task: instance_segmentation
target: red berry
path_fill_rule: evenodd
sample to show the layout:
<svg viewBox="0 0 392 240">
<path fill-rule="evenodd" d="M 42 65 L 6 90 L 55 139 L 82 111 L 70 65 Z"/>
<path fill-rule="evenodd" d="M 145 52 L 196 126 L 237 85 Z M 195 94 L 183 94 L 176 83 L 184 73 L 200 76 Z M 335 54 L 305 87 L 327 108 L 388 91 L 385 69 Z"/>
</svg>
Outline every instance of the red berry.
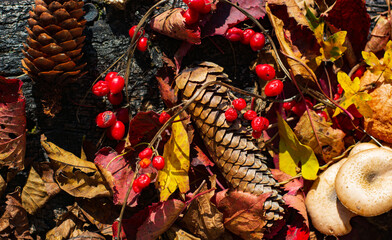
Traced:
<svg viewBox="0 0 392 240">
<path fill-rule="evenodd" d="M 141 192 L 142 188 L 140 187 L 140 183 L 138 178 L 136 179 L 135 179 L 133 183 L 132 188 L 135 193 L 137 193 Z"/>
<path fill-rule="evenodd" d="M 337 92 L 340 96 L 342 94 L 344 90 L 341 86 L 340 84 L 336 85 L 338 86 L 338 92 Z"/>
<path fill-rule="evenodd" d="M 335 94 L 334 95 L 333 101 L 334 100 L 336 101 L 340 99 L 341 95 L 337 93 Z"/>
<path fill-rule="evenodd" d="M 154 168 L 156 168 L 158 170 L 162 170 L 164 167 L 165 163 L 165 159 L 161 156 L 155 156 L 153 159 L 152 163 Z"/>
<path fill-rule="evenodd" d="M 354 73 L 353 75 L 352 73 L 351 79 L 354 80 L 356 76 L 357 77 L 361 78 L 366 70 L 366 69 L 365 65 L 363 65 L 359 67 Z"/>
<path fill-rule="evenodd" d="M 225 36 L 228 40 L 233 42 L 238 41 L 240 41 L 242 39 L 243 31 L 241 29 L 234 27 L 229 29 L 228 29 L 225 35 Z"/>
<path fill-rule="evenodd" d="M 138 154 L 138 157 L 141 159 L 147 158 L 150 159 L 153 153 L 152 149 L 150 148 L 146 148 Z"/>
<path fill-rule="evenodd" d="M 199 12 L 199 13 L 203 11 L 205 6 L 205 1 L 203 0 L 189 0 L 187 4 L 189 8 L 190 9 L 195 10 L 193 11 Z"/>
<path fill-rule="evenodd" d="M 123 100 L 123 96 L 122 92 L 120 92 L 116 94 L 110 93 L 108 94 L 108 98 L 109 102 L 113 105 L 119 105 L 121 104 Z"/>
<path fill-rule="evenodd" d="M 269 81 L 275 78 L 276 75 L 274 67 L 268 64 L 258 64 L 255 69 L 257 76 L 261 79 L 265 81 Z"/>
<path fill-rule="evenodd" d="M 139 185 L 142 189 L 149 186 L 150 182 L 151 181 L 149 176 L 145 174 L 140 175 L 138 178 L 137 177 Z"/>
<path fill-rule="evenodd" d="M 211 4 L 210 0 L 204 0 L 205 4 L 203 8 L 200 12 L 202 14 L 206 14 L 210 12 L 211 10 Z"/>
<path fill-rule="evenodd" d="M 106 112 L 99 113 L 96 118 L 96 123 L 98 127 L 103 128 L 107 128 L 115 124 L 117 120 L 116 121 L 116 117 L 112 111 L 104 111 Z"/>
<path fill-rule="evenodd" d="M 237 119 L 238 115 L 236 110 L 234 108 L 230 108 L 226 110 L 225 113 L 225 117 L 227 121 L 231 122 Z"/>
<path fill-rule="evenodd" d="M 252 131 L 252 137 L 256 139 L 260 138 L 262 134 L 262 131 Z"/>
<path fill-rule="evenodd" d="M 124 78 L 118 75 L 114 77 L 113 77 L 111 81 L 109 82 L 109 86 L 110 92 L 115 94 L 121 92 L 123 90 L 125 83 L 125 82 Z"/>
<path fill-rule="evenodd" d="M 105 96 L 105 95 L 109 93 L 109 86 L 107 82 L 105 81 L 98 81 L 97 83 L 93 85 L 92 90 L 93 94 L 99 97 Z"/>
<path fill-rule="evenodd" d="M 135 25 L 130 28 L 129 33 L 130 38 L 132 38 L 134 36 L 137 25 Z M 145 30 L 143 29 L 139 29 L 139 30 L 137 34 L 136 39 L 140 37 L 141 34 L 143 36 L 145 34 Z"/>
<path fill-rule="evenodd" d="M 143 37 L 139 39 L 137 43 L 137 49 L 142 52 L 145 52 L 147 50 L 148 46 L 148 39 L 145 37 Z"/>
<path fill-rule="evenodd" d="M 253 119 L 251 123 L 252 129 L 255 131 L 260 132 L 267 129 L 269 125 L 269 120 L 263 117 L 257 117 Z"/>
<path fill-rule="evenodd" d="M 264 47 L 265 43 L 265 38 L 263 34 L 259 33 L 255 33 L 252 37 L 250 41 L 250 45 L 253 51 L 257 51 L 262 49 Z"/>
<path fill-rule="evenodd" d="M 147 158 L 143 158 L 139 163 L 140 167 L 142 168 L 146 168 L 151 164 L 151 160 Z"/>
<path fill-rule="evenodd" d="M 304 101 L 302 99 L 300 102 L 296 102 L 292 108 L 291 110 L 297 115 L 300 116 L 304 115 L 303 114 L 306 110 L 305 102 L 308 107 L 309 108 L 311 109 L 313 106 L 313 105 L 307 98 L 304 103 Z"/>
<path fill-rule="evenodd" d="M 110 83 L 113 78 L 119 74 L 116 72 L 109 72 L 105 77 L 105 79 L 104 80 L 109 83 Z"/>
<path fill-rule="evenodd" d="M 117 120 L 118 120 L 124 123 L 124 124 L 129 122 L 129 113 L 128 108 L 120 108 L 116 110 L 116 114 Z"/>
<path fill-rule="evenodd" d="M 358 110 L 354 104 L 350 105 L 347 109 L 355 118 L 362 118 L 362 115 Z"/>
<path fill-rule="evenodd" d="M 196 11 L 191 9 L 188 9 L 182 13 L 182 15 L 184 18 L 185 22 L 187 25 L 191 25 L 197 22 L 198 22 L 199 18 L 199 12 Z"/>
<path fill-rule="evenodd" d="M 288 111 L 291 110 L 295 103 L 295 101 L 292 101 L 288 102 L 284 102 L 283 104 L 283 108 Z"/>
<path fill-rule="evenodd" d="M 160 114 L 159 118 L 159 122 L 162 124 L 166 123 L 166 121 L 168 121 L 171 117 L 171 115 L 164 111 Z"/>
<path fill-rule="evenodd" d="M 113 125 L 108 129 L 108 133 L 109 137 L 115 140 L 120 140 L 124 137 L 125 131 L 125 125 L 120 121 L 116 121 L 114 125 Z"/>
<path fill-rule="evenodd" d="M 253 36 L 255 33 L 255 31 L 251 29 L 247 29 L 243 31 L 242 36 L 241 43 L 246 45 L 250 44 L 250 41 Z"/>
<path fill-rule="evenodd" d="M 283 82 L 279 80 L 276 79 L 276 80 L 269 81 L 265 87 L 264 91 L 266 96 L 271 97 L 279 95 L 283 90 Z"/>
<path fill-rule="evenodd" d="M 321 111 L 320 109 L 320 111 L 316 111 L 317 115 L 321 116 L 322 117 L 327 121 L 328 121 L 328 116 L 326 112 L 325 111 Z"/>
<path fill-rule="evenodd" d="M 242 98 L 238 98 L 238 99 L 233 100 L 232 104 L 234 108 L 240 111 L 245 108 L 247 104 L 246 105 L 246 101 Z"/>
<path fill-rule="evenodd" d="M 249 110 L 245 112 L 244 117 L 246 120 L 250 120 L 251 121 L 255 118 L 257 117 L 257 113 L 256 112 L 252 110 Z"/>
</svg>

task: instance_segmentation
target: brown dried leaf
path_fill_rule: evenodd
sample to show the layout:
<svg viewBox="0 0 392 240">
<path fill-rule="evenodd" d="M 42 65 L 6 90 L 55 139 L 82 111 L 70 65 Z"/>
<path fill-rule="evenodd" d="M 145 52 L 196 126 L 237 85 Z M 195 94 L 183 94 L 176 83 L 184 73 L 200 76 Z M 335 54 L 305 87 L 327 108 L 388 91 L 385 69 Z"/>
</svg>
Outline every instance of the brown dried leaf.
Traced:
<svg viewBox="0 0 392 240">
<path fill-rule="evenodd" d="M 30 235 L 27 214 L 21 203 L 21 197 L 20 199 L 21 191 L 18 187 L 15 192 L 7 194 L 6 198 L 7 198 L 5 210 L 3 214 L 0 219 L 0 239 L 34 239 Z"/>
<path fill-rule="evenodd" d="M 26 183 L 23 188 L 22 195 L 22 204 L 28 213 L 32 215 L 48 201 L 53 196 L 60 192 L 60 188 L 59 187 L 53 178 L 54 171 L 50 167 L 48 163 L 36 163 L 31 169 Z"/>
<path fill-rule="evenodd" d="M 55 171 L 55 179 L 62 190 L 75 197 L 93 198 L 96 197 L 110 197 L 112 193 L 110 185 L 112 185 L 113 181 L 111 174 L 104 169 L 98 169 L 94 163 L 82 160 L 71 153 L 64 150 L 43 138 L 41 140 L 41 144 L 45 150 L 50 160 L 51 166 Z"/>
<path fill-rule="evenodd" d="M 178 240 L 201 240 L 201 239 L 190 234 L 184 231 L 176 226 L 173 225 L 166 233 L 169 239 Z"/>
<path fill-rule="evenodd" d="M 345 149 L 343 139 L 345 136 L 344 132 L 339 129 L 334 129 L 328 124 L 324 118 L 318 115 L 314 111 L 310 111 L 313 125 L 319 140 L 320 146 L 318 143 L 312 128 L 307 111 L 302 116 L 294 129 L 294 131 L 298 138 L 300 142 L 310 147 L 314 150 L 315 154 L 320 156 L 323 155 L 326 162 L 331 161 L 333 157 L 339 156 Z"/>
<path fill-rule="evenodd" d="M 175 8 L 166 11 L 159 15 L 151 19 L 151 26 L 152 30 L 156 31 L 164 35 L 177 39 L 183 40 L 193 44 L 200 44 L 201 42 L 200 36 L 201 32 L 200 27 L 197 25 L 191 27 L 186 25 L 182 13 L 184 10 L 180 8 Z"/>
<path fill-rule="evenodd" d="M 3 177 L 0 175 L 0 197 L 2 196 L 7 186 L 7 184 Z"/>
<path fill-rule="evenodd" d="M 371 37 L 369 41 L 367 43 L 364 50 L 366 52 L 372 52 L 376 53 L 382 50 L 386 47 L 387 43 L 390 38 L 390 35 L 392 27 L 392 22 L 390 17 L 388 18 L 389 17 L 380 16 L 372 32 L 371 33 Z"/>
<path fill-rule="evenodd" d="M 262 194 L 258 196 L 250 193 L 235 191 L 230 192 L 222 191 L 217 194 L 216 199 L 218 209 L 223 212 L 224 222 L 224 226 L 230 231 L 240 236 L 244 239 L 254 240 L 263 238 L 265 229 L 264 227 L 268 221 L 263 217 L 264 213 L 264 202 L 270 195 L 270 193 Z"/>
<path fill-rule="evenodd" d="M 212 191 L 207 193 L 200 196 L 193 201 L 190 206 L 182 221 L 190 232 L 194 234 L 202 237 L 202 239 L 210 239 L 212 240 L 217 239 L 224 233 L 225 229 L 223 223 L 223 213 L 219 212 L 216 206 L 210 202 L 210 198 L 214 195 L 214 191 Z M 212 181 L 211 188 L 215 188 L 215 184 L 216 174 Z M 204 185 L 199 192 L 203 192 L 208 189 L 206 185 Z"/>
</svg>

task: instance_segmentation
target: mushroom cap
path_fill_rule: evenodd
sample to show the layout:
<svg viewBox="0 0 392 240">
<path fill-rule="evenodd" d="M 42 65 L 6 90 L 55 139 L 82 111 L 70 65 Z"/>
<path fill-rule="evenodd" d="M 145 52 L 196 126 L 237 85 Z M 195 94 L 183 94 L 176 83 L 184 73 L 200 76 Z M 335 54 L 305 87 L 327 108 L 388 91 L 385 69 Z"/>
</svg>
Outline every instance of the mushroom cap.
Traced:
<svg viewBox="0 0 392 240">
<path fill-rule="evenodd" d="M 359 152 L 370 149 L 377 148 L 378 148 L 378 146 L 372 143 L 368 142 L 363 142 L 365 143 L 359 143 L 354 146 L 350 152 L 349 157 Z"/>
<path fill-rule="evenodd" d="M 359 154 L 355 154 L 349 157 L 339 170 L 336 178 L 335 185 L 336 192 L 339 199 L 346 208 L 355 213 L 362 216 L 375 216 L 386 212 L 392 209 L 392 153 L 390 150 L 383 148 L 376 148 L 363 151 Z"/>
<path fill-rule="evenodd" d="M 355 214 L 344 207 L 338 199 L 335 190 L 335 180 L 337 172 L 346 160 L 345 158 L 331 166 L 319 176 L 319 177 L 313 184 L 305 199 L 306 208 L 311 218 L 314 227 L 323 234 L 337 236 L 347 235 L 351 230 L 350 219 L 357 214 Z"/>
</svg>

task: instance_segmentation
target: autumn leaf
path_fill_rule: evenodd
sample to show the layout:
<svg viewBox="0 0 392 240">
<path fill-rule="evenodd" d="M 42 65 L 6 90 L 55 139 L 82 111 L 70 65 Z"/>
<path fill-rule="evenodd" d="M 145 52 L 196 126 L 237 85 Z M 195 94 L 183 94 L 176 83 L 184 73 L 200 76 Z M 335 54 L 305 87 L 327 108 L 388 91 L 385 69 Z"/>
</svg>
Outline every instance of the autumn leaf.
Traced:
<svg viewBox="0 0 392 240">
<path fill-rule="evenodd" d="M 369 94 L 360 90 L 360 80 L 357 76 L 352 82 L 348 75 L 344 72 L 340 71 L 337 76 L 339 84 L 340 84 L 344 91 L 344 95 L 340 103 L 339 102 L 340 106 L 346 109 L 353 104 L 354 104 L 360 113 L 366 118 L 372 117 L 372 110 L 366 102 L 369 101 L 373 98 Z M 340 108 L 336 108 L 333 117 L 334 117 L 343 112 Z"/>
<path fill-rule="evenodd" d="M 161 201 L 166 201 L 173 192 L 174 192 L 178 187 L 181 193 L 186 193 L 189 189 L 189 181 L 188 172 L 190 165 L 189 159 L 190 149 L 190 145 L 187 133 L 179 117 L 175 117 L 175 121 L 172 125 L 172 134 L 168 142 L 165 144 L 163 156 L 166 160 L 165 166 L 163 170 L 159 171 L 158 180 L 158 185 L 161 191 L 160 198 Z"/>
<path fill-rule="evenodd" d="M 362 51 L 362 55 L 364 59 L 365 62 L 370 66 L 370 70 L 373 74 L 378 75 L 383 75 L 386 81 L 392 79 L 392 41 L 389 41 L 386 46 L 386 49 L 384 54 L 384 58 L 379 60 L 376 55 L 372 52 L 368 52 Z"/>
<path fill-rule="evenodd" d="M 321 56 L 316 57 L 316 61 L 317 65 L 319 65 L 324 61 L 329 61 L 333 62 L 341 57 L 344 52 L 345 52 L 347 48 L 343 46 L 347 33 L 346 31 L 339 31 L 332 35 L 327 37 L 325 41 L 324 38 L 324 27 L 325 23 L 321 22 L 314 30 L 314 34 L 317 40 L 321 47 L 320 50 Z"/>
<path fill-rule="evenodd" d="M 301 171 L 303 178 L 309 180 L 313 180 L 317 178 L 317 173 L 319 169 L 319 164 L 317 159 L 312 149 L 308 146 L 301 143 L 297 138 L 295 134 L 288 124 L 283 119 L 280 114 L 277 114 L 278 126 L 280 138 L 279 147 L 279 166 L 280 170 L 292 176 L 298 175 L 296 169 L 299 168 L 299 163 L 301 163 Z"/>
<path fill-rule="evenodd" d="M 156 113 L 152 111 L 147 111 L 149 112 L 139 112 L 131 119 L 129 127 L 129 141 L 132 147 L 141 142 L 149 142 L 154 136 L 159 129 L 160 129 L 161 125 L 159 121 L 159 115 Z"/>
</svg>

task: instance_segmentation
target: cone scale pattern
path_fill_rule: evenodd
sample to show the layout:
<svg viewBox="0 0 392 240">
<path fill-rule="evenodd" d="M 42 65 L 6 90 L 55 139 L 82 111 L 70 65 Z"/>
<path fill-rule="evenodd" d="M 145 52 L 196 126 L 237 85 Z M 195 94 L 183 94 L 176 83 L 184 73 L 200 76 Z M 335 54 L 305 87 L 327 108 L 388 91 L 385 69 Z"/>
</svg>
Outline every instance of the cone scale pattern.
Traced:
<svg viewBox="0 0 392 240">
<path fill-rule="evenodd" d="M 258 195 L 264 193 L 271 193 L 271 195 L 264 204 L 265 216 L 268 222 L 266 226 L 271 227 L 274 221 L 282 219 L 284 212 L 284 202 L 277 183 L 273 177 L 266 163 L 268 159 L 254 141 L 251 136 L 250 132 L 245 129 L 241 124 L 241 120 L 238 119 L 233 122 L 227 122 L 225 118 L 225 110 L 231 106 L 229 99 L 229 89 L 220 85 L 211 85 L 204 90 L 188 108 L 188 112 L 191 116 L 208 150 L 214 161 L 220 169 L 225 177 L 232 187 L 238 190 L 252 193 Z M 181 90 L 183 98 L 186 100 L 192 97 L 205 82 L 218 81 L 229 82 L 229 78 L 222 72 L 223 68 L 213 63 L 205 62 L 198 65 L 197 67 L 184 70 L 176 79 L 176 87 Z"/>
<path fill-rule="evenodd" d="M 24 48 L 23 53 L 25 57 L 22 61 L 25 73 L 29 75 L 35 82 L 39 91 L 41 100 L 44 106 L 44 112 L 49 115 L 53 115 L 60 110 L 59 101 L 61 97 L 62 88 L 68 83 L 75 81 L 86 72 L 81 71 L 86 64 L 81 64 L 80 60 L 83 54 L 81 49 L 84 45 L 85 36 L 82 35 L 87 20 L 82 19 L 85 13 L 82 8 L 84 4 L 83 1 L 75 0 L 35 0 L 35 6 L 30 13 L 27 30 L 28 34 Z"/>
</svg>

